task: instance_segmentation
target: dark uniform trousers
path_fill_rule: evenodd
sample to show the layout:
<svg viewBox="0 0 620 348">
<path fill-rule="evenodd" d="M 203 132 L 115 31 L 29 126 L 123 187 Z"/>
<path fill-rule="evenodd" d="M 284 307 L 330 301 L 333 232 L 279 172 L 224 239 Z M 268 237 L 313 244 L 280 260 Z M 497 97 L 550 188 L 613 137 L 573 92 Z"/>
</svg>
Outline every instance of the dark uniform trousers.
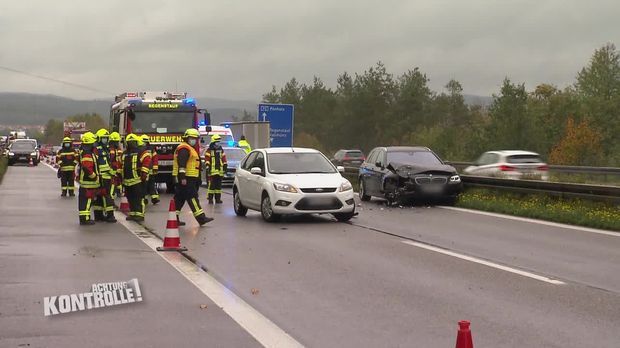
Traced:
<svg viewBox="0 0 620 348">
<path fill-rule="evenodd" d="M 187 201 L 192 211 L 194 216 L 198 219 L 202 219 L 206 218 L 203 209 L 201 208 L 198 196 L 197 186 L 198 178 L 186 177 L 187 181 L 187 185 L 182 185 L 179 183 L 176 184 L 175 196 L 174 196 L 177 215 L 179 214 L 186 201 Z"/>
</svg>

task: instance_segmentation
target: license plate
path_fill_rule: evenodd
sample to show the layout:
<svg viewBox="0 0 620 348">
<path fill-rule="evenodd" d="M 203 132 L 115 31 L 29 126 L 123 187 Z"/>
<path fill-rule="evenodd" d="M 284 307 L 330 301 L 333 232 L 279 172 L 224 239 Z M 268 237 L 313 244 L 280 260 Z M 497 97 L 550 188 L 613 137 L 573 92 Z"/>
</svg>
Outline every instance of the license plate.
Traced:
<svg viewBox="0 0 620 348">
<path fill-rule="evenodd" d="M 357 164 L 361 164 L 361 161 L 353 161 L 350 163 Z"/>
<path fill-rule="evenodd" d="M 19 159 L 21 160 L 25 160 L 28 158 L 24 156 L 20 156 Z"/>
<path fill-rule="evenodd" d="M 423 187 L 422 185 L 422 190 L 427 193 L 437 193 L 442 192 L 443 188 L 443 186 L 439 185 L 424 185 Z"/>
<path fill-rule="evenodd" d="M 171 160 L 160 160 L 158 163 L 159 165 L 164 166 L 171 166 L 173 161 Z"/>
</svg>

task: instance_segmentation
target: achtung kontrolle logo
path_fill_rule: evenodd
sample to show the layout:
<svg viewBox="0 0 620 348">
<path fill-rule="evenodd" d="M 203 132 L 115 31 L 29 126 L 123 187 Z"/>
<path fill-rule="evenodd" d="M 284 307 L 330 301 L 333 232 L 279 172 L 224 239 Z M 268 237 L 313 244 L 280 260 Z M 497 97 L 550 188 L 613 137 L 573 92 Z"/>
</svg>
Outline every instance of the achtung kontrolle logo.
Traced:
<svg viewBox="0 0 620 348">
<path fill-rule="evenodd" d="M 44 315 L 48 316 L 113 306 L 138 302 L 142 302 L 142 295 L 137 278 L 129 281 L 91 284 L 91 292 L 44 297 Z"/>
</svg>

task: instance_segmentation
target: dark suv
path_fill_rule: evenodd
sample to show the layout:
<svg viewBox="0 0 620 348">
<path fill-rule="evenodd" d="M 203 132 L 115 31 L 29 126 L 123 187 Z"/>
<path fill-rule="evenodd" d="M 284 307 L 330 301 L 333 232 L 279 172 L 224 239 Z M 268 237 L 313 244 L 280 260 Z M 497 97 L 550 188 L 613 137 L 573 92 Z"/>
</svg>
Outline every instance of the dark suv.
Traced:
<svg viewBox="0 0 620 348">
<path fill-rule="evenodd" d="M 342 149 L 337 151 L 334 156 L 331 160 L 333 164 L 338 166 L 353 167 L 358 167 L 364 162 L 365 158 L 364 153 L 360 150 L 346 150 Z"/>
<path fill-rule="evenodd" d="M 425 147 L 411 147 L 398 146 L 394 147 L 378 147 L 372 150 L 364 163 L 360 166 L 359 175 L 359 196 L 364 201 L 368 201 L 373 197 L 385 198 L 390 206 L 393 202 L 404 203 L 417 199 L 440 201 L 449 204 L 454 204 L 458 195 L 462 190 L 461 180 L 455 168 L 444 163 L 433 151 Z"/>
</svg>

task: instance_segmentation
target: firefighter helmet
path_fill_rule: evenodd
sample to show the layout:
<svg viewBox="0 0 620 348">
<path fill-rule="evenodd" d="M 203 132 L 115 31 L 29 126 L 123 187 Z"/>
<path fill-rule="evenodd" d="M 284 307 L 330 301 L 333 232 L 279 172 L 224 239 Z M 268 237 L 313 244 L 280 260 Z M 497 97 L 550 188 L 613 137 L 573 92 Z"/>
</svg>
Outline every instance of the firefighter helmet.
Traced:
<svg viewBox="0 0 620 348">
<path fill-rule="evenodd" d="M 214 134 L 216 135 L 211 136 L 211 142 L 216 142 L 221 140 L 221 136 L 218 134 Z"/>
<path fill-rule="evenodd" d="M 81 140 L 83 144 L 94 144 L 96 141 L 97 140 L 96 135 L 91 132 L 87 132 L 82 135 Z"/>
<path fill-rule="evenodd" d="M 112 132 L 109 137 L 110 139 L 110 141 L 121 141 L 121 137 L 119 133 L 117 132 Z"/>
<path fill-rule="evenodd" d="M 193 128 L 190 128 L 186 130 L 183 137 L 185 138 L 189 137 L 193 137 L 198 138 L 199 136 L 199 131 Z"/>
<path fill-rule="evenodd" d="M 65 143 L 71 143 L 72 141 L 73 140 L 69 137 L 64 137 L 62 142 Z"/>
<path fill-rule="evenodd" d="M 135 134 L 131 133 L 127 135 L 125 139 L 126 142 L 130 142 L 134 141 L 135 142 L 139 142 L 140 140 L 140 138 Z"/>
<path fill-rule="evenodd" d="M 144 134 L 141 137 L 141 139 L 143 143 L 148 143 L 146 144 L 150 143 L 150 137 L 148 135 Z"/>
<path fill-rule="evenodd" d="M 109 137 L 110 134 L 108 130 L 104 128 L 100 128 L 96 133 L 96 137 L 97 135 L 98 139 L 100 139 L 104 137 Z"/>
</svg>

